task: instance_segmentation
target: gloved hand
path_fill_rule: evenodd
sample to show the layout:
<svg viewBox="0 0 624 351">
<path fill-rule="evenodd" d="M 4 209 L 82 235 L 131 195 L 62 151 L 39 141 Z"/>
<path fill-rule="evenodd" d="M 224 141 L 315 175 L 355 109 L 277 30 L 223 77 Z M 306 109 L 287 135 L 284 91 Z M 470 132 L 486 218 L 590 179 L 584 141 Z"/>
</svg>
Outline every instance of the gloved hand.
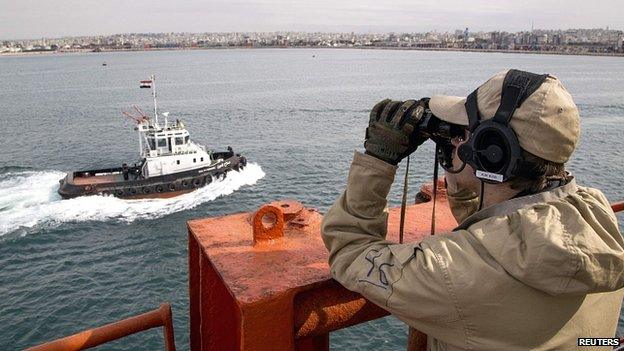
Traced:
<svg viewBox="0 0 624 351">
<path fill-rule="evenodd" d="M 418 107 L 423 105 L 423 100 L 394 101 L 389 99 L 385 99 L 375 105 L 371 111 L 369 125 L 366 131 L 365 145 L 366 153 L 391 164 L 396 165 L 404 158 L 416 150 L 427 138 L 419 135 L 415 128 L 419 119 L 422 114 L 423 109 Z"/>
</svg>

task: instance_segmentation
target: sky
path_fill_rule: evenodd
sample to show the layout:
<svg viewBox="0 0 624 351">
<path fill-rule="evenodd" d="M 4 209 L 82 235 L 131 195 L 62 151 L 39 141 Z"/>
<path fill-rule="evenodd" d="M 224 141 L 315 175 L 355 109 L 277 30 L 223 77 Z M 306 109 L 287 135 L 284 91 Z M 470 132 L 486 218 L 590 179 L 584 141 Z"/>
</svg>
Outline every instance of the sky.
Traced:
<svg viewBox="0 0 624 351">
<path fill-rule="evenodd" d="M 468 27 L 472 31 L 506 30 L 512 32 L 531 29 L 532 22 L 536 29 L 605 28 L 624 30 L 624 0 L 502 0 L 496 1 L 474 0 L 469 1 L 451 0 L 289 0 L 140 0 L 0 0 L 0 39 L 26 39 L 139 32 L 251 32 L 274 31 L 371 32 L 402 32 L 451 31 Z"/>
</svg>

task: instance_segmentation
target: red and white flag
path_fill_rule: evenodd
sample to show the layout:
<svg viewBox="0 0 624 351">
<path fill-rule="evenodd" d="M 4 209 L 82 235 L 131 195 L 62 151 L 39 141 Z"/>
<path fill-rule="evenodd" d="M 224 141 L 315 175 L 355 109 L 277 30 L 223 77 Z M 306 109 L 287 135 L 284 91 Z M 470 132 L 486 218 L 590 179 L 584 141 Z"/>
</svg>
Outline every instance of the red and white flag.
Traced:
<svg viewBox="0 0 624 351">
<path fill-rule="evenodd" d="M 140 81 L 140 88 L 151 88 L 152 84 L 152 80 L 144 80 Z"/>
</svg>

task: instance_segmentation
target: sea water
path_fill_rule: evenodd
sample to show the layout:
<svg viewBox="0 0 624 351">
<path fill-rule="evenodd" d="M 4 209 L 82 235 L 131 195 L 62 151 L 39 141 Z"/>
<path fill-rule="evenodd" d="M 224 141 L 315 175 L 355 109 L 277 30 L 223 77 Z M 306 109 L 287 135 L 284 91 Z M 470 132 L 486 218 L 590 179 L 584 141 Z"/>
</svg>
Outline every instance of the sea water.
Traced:
<svg viewBox="0 0 624 351">
<path fill-rule="evenodd" d="M 172 302 L 177 348 L 188 349 L 187 220 L 257 209 L 261 204 L 281 198 L 293 198 L 324 212 L 343 190 L 353 150 L 361 150 L 369 109 L 383 98 L 404 99 L 443 94 L 465 96 L 494 73 L 510 67 L 552 74 L 561 78 L 580 108 L 582 133 L 577 152 L 567 166 L 581 184 L 602 189 L 611 201 L 624 199 L 621 181 L 624 170 L 624 60 L 614 57 L 374 50 L 302 49 L 222 50 L 102 53 L 0 57 L 0 350 L 17 350 L 156 308 L 162 301 Z M 149 91 L 138 89 L 138 81 L 149 77 L 156 73 L 161 113 L 169 110 L 171 119 L 180 119 L 188 126 L 192 140 L 220 151 L 229 146 L 246 156 L 251 164 L 241 173 L 230 173 L 226 180 L 176 198 L 160 200 L 128 200 L 99 196 L 61 200 L 57 193 L 58 181 L 69 170 L 115 166 L 138 161 L 138 139 L 132 123 L 120 113 L 136 104 L 145 111 L 152 109 Z M 332 349 L 404 349 L 407 328 L 392 316 L 331 334 Z M 431 180 L 434 147 L 427 142 L 413 155 L 410 180 L 411 196 L 421 184 Z M 106 350 L 161 349 L 161 331 L 150 330 L 107 345 Z M 390 195 L 390 206 L 400 205 L 402 167 Z"/>
</svg>

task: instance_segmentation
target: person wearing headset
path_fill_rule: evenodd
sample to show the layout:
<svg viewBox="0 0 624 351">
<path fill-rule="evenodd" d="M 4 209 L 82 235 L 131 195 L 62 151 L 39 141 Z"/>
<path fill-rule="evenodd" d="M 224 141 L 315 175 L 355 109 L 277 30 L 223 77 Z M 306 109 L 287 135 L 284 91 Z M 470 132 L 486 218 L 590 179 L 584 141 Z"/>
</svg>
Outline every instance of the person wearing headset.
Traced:
<svg viewBox="0 0 624 351">
<path fill-rule="evenodd" d="M 427 334 L 427 350 L 588 350 L 578 338 L 614 338 L 624 291 L 624 244 L 616 218 L 606 198 L 599 190 L 579 185 L 564 167 L 575 149 L 579 136 L 579 114 L 571 96 L 556 77 L 514 70 L 497 73 L 466 98 L 436 95 L 430 99 L 399 101 L 384 100 L 373 108 L 366 134 L 365 155 L 356 151 L 349 173 L 346 189 L 324 217 L 321 231 L 329 256 L 332 277 L 348 289 L 358 292 L 414 328 Z M 417 126 L 424 109 L 444 122 L 465 128 L 465 133 L 446 141 L 449 163 L 445 165 L 448 198 L 452 212 L 459 224 L 452 232 L 430 236 L 417 243 L 400 244 L 386 240 L 387 226 L 386 198 L 394 178 L 398 163 L 427 139 L 418 133 Z"/>
</svg>

